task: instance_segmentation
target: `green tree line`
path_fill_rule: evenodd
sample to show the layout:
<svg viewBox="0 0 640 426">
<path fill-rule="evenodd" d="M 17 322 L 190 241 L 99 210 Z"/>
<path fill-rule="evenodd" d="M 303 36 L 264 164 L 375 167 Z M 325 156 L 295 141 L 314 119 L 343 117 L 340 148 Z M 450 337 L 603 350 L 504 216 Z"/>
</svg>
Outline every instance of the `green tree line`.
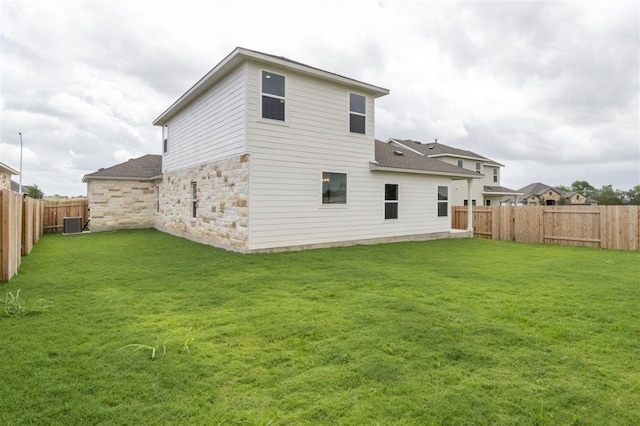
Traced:
<svg viewBox="0 0 640 426">
<path fill-rule="evenodd" d="M 596 188 L 583 179 L 572 183 L 573 184 L 569 187 L 562 185 L 555 186 L 557 189 L 568 192 L 573 191 L 577 192 L 588 198 L 595 200 L 602 205 L 640 205 L 640 184 L 633 187 L 627 191 L 618 189 L 614 189 L 612 185 L 604 185 L 600 188 Z"/>
</svg>

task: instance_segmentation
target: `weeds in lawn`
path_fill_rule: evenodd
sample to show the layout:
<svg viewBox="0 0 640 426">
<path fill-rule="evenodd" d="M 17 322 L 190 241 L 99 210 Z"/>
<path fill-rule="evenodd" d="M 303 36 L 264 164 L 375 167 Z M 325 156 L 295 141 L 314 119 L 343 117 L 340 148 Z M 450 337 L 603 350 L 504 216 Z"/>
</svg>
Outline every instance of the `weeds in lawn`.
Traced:
<svg viewBox="0 0 640 426">
<path fill-rule="evenodd" d="M 147 345 L 143 344 L 130 344 L 122 347 L 121 349 L 125 349 L 126 348 L 131 347 L 135 348 L 135 351 L 142 350 L 140 349 L 146 350 L 150 350 L 151 352 L 151 359 L 154 360 L 156 356 L 156 353 L 158 349 L 158 345 L 154 346 Z M 166 343 L 162 345 L 163 349 L 163 355 L 166 355 Z"/>
<path fill-rule="evenodd" d="M 53 306 L 53 303 L 44 299 L 38 299 L 31 301 L 26 300 L 20 296 L 20 289 L 18 289 L 15 294 L 9 291 L 6 295 L 4 307 L 4 311 L 7 316 L 21 316 L 36 312 L 42 312 L 46 311 Z"/>
<path fill-rule="evenodd" d="M 134 351 L 143 350 L 149 350 L 151 353 L 151 360 L 154 360 L 156 358 L 156 354 L 162 349 L 162 355 L 166 357 L 167 351 L 167 346 L 170 342 L 169 338 L 161 344 L 157 344 L 153 346 L 144 344 L 136 343 L 126 345 L 120 348 L 120 350 L 127 348 L 134 348 Z M 182 346 L 182 351 L 190 354 L 190 348 L 189 346 L 193 340 L 191 336 L 192 327 L 190 327 L 184 340 Z"/>
</svg>

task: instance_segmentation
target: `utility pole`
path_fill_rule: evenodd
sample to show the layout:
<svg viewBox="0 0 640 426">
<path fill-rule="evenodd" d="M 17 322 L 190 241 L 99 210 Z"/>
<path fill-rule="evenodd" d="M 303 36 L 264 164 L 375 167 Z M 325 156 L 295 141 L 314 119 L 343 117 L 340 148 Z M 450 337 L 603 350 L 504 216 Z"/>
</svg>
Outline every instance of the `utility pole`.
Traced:
<svg viewBox="0 0 640 426">
<path fill-rule="evenodd" d="M 21 132 L 19 132 L 20 140 L 20 162 L 19 181 L 19 194 L 22 195 L 22 170 L 23 150 L 23 145 L 22 136 Z"/>
</svg>

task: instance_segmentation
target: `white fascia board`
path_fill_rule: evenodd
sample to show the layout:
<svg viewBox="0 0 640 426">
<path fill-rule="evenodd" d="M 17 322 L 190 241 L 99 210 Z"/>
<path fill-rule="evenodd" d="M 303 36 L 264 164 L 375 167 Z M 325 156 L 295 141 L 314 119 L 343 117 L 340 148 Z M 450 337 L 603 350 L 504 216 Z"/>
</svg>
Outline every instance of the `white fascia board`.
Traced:
<svg viewBox="0 0 640 426">
<path fill-rule="evenodd" d="M 108 176 L 110 177 L 104 176 L 88 176 L 86 175 L 82 178 L 82 182 L 86 182 L 90 180 L 114 180 L 137 181 L 151 181 L 161 179 L 163 175 L 159 175 L 152 177 L 148 178 L 142 177 L 122 177 Z"/>
</svg>

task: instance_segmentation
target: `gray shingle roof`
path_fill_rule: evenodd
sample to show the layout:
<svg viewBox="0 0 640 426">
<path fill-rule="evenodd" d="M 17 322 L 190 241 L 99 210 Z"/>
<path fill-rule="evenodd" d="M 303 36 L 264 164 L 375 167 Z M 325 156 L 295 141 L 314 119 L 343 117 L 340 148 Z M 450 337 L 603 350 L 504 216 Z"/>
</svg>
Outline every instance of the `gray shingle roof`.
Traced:
<svg viewBox="0 0 640 426">
<path fill-rule="evenodd" d="M 418 154 L 408 149 L 405 149 L 391 144 L 376 140 L 375 143 L 375 156 L 376 164 L 372 165 L 372 168 L 376 168 L 401 169 L 408 172 L 412 171 L 438 175 L 478 178 L 482 177 L 481 174 L 452 165 L 439 160 Z"/>
<path fill-rule="evenodd" d="M 132 179 L 147 180 L 161 175 L 162 161 L 162 155 L 157 155 L 148 154 L 138 158 L 132 159 L 128 161 L 108 168 L 101 169 L 94 173 L 88 174 L 83 177 L 83 181 L 94 179 Z"/>
<path fill-rule="evenodd" d="M 522 193 L 518 191 L 508 188 L 500 186 L 492 185 L 485 185 L 483 189 L 484 192 L 487 193 L 499 195 L 508 195 L 506 194 L 522 195 Z"/>
<path fill-rule="evenodd" d="M 404 140 L 391 138 L 391 140 L 402 144 L 431 157 L 444 156 L 463 157 L 477 159 L 491 165 L 504 166 L 488 158 L 480 155 L 473 152 L 456 148 L 436 142 L 423 143 L 423 142 L 407 139 Z"/>
</svg>

